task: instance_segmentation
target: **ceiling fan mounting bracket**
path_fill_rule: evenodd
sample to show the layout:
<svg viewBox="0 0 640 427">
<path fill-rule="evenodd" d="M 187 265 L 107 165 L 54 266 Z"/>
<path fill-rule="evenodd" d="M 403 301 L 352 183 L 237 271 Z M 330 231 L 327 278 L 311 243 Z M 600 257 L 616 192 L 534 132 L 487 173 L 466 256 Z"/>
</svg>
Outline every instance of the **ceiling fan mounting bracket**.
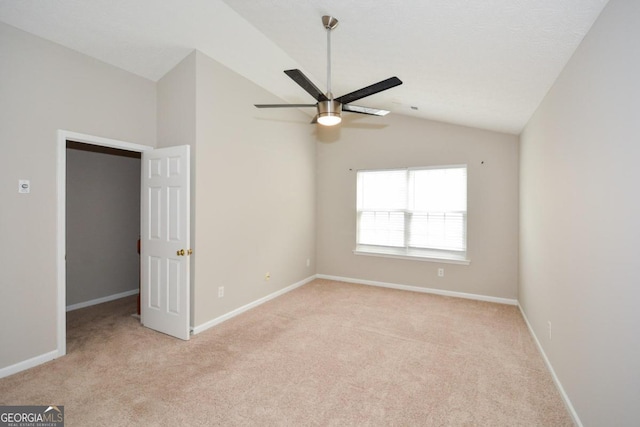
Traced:
<svg viewBox="0 0 640 427">
<path fill-rule="evenodd" d="M 322 17 L 322 22 L 324 26 L 327 30 L 331 30 L 335 28 L 338 24 L 339 21 L 335 18 L 334 17 L 326 15 Z"/>
</svg>

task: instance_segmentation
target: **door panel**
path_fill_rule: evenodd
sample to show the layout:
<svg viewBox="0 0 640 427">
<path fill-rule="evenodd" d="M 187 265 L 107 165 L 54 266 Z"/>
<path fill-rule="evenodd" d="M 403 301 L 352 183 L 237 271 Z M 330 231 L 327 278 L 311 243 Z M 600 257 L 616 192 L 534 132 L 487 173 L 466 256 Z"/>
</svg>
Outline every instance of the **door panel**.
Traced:
<svg viewBox="0 0 640 427">
<path fill-rule="evenodd" d="M 147 327 L 185 340 L 189 340 L 190 302 L 189 256 L 190 252 L 190 213 L 189 146 L 178 146 L 142 152 L 142 191 L 141 258 L 141 322 Z"/>
</svg>

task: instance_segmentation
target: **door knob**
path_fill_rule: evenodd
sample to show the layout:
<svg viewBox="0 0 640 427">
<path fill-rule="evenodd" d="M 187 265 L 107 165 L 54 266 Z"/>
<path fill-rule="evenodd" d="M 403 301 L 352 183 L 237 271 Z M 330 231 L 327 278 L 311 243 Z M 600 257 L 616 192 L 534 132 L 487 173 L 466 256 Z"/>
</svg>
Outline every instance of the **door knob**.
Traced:
<svg viewBox="0 0 640 427">
<path fill-rule="evenodd" d="M 184 256 L 185 254 L 185 250 L 183 249 L 177 251 L 177 256 Z"/>
<path fill-rule="evenodd" d="M 188 255 L 192 255 L 193 251 L 192 249 L 188 249 L 187 254 Z"/>
</svg>

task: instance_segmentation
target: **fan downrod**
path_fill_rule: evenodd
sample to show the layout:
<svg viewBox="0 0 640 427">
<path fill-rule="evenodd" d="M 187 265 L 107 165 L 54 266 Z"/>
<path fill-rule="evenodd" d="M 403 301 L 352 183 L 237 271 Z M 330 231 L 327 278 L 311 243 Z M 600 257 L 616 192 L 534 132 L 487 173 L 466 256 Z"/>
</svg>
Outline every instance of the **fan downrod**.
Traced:
<svg viewBox="0 0 640 427">
<path fill-rule="evenodd" d="M 334 17 L 326 15 L 322 17 L 322 22 L 324 26 L 327 30 L 331 30 L 335 28 L 338 24 L 338 20 Z"/>
</svg>

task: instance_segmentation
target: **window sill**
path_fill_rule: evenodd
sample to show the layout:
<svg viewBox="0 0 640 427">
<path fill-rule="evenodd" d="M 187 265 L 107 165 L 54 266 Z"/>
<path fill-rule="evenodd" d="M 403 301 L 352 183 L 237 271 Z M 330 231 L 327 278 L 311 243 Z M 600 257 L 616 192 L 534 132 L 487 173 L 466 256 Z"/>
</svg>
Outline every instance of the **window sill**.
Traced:
<svg viewBox="0 0 640 427">
<path fill-rule="evenodd" d="M 415 255 L 411 255 L 398 253 L 394 253 L 393 250 L 372 250 L 357 249 L 353 250 L 354 255 L 369 256 L 402 259 L 422 261 L 464 265 L 468 265 L 472 262 L 465 258 L 449 254 Z"/>
</svg>

